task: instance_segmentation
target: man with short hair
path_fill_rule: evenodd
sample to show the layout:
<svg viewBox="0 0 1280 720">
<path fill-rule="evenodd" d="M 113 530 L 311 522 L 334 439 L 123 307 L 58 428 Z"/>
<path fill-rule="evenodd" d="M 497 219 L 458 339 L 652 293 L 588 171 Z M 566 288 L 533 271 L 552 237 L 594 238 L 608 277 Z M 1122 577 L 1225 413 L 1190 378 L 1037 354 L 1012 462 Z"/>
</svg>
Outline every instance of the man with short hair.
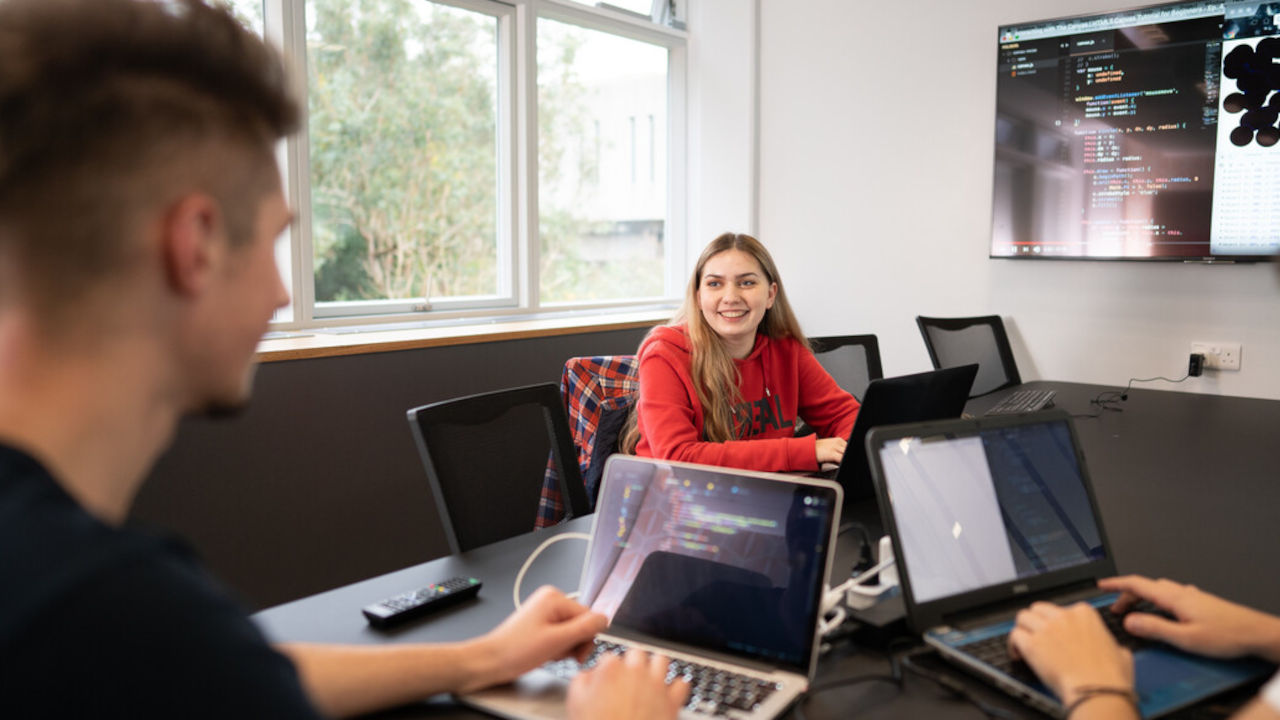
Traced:
<svg viewBox="0 0 1280 720">
<path fill-rule="evenodd" d="M 359 714 L 449 691 L 463 691 L 506 681 L 550 659 L 578 653 L 606 621 L 550 588 L 541 589 L 518 611 L 487 635 L 460 644 L 369 647 L 294 645 L 275 650 L 181 545 L 120 527 L 148 469 L 170 441 L 177 421 L 187 412 L 225 412 L 248 400 L 257 344 L 274 311 L 289 301 L 274 261 L 274 240 L 291 221 L 274 158 L 273 145 L 299 123 L 279 57 L 226 13 L 194 0 L 0 0 L 0 717 L 306 717 Z M 674 717 L 688 690 L 683 683 L 664 685 L 665 660 L 634 654 L 579 676 L 570 690 L 570 712 L 580 717 Z"/>
</svg>

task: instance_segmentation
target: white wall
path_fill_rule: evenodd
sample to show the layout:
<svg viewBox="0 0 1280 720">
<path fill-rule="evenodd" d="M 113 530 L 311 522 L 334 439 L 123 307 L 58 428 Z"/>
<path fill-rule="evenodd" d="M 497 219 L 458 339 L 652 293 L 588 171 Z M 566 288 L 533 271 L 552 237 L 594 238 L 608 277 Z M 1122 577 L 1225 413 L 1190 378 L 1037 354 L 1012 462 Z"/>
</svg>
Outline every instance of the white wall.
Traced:
<svg viewBox="0 0 1280 720">
<path fill-rule="evenodd" d="M 692 272 L 692 262 L 709 241 L 724 231 L 755 232 L 756 122 L 755 83 L 757 0 L 699 0 L 689 4 L 689 147 L 689 238 L 686 246 Z"/>
<path fill-rule="evenodd" d="M 1243 344 L 1241 372 L 1211 372 L 1175 386 L 1156 382 L 1147 387 L 1280 399 L 1280 278 L 1271 266 L 1208 266 L 1070 261 L 1044 263 L 987 259 L 993 150 L 996 29 L 999 24 L 1133 6 L 1133 0 L 922 0 L 909 4 L 861 0 L 760 0 L 760 181 L 759 234 L 774 254 L 807 332 L 814 335 L 874 332 L 879 336 L 887 375 L 928 369 L 929 362 L 913 320 L 915 315 L 1004 315 L 1023 377 L 1124 385 L 1130 377 L 1184 376 L 1191 340 L 1237 341 Z"/>
</svg>

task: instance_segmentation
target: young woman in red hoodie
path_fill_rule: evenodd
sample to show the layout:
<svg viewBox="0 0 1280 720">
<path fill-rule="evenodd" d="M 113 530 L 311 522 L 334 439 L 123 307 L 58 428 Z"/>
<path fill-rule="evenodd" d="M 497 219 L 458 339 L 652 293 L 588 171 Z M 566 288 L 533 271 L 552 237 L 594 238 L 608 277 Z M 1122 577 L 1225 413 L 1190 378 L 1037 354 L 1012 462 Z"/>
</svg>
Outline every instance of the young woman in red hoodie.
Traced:
<svg viewBox="0 0 1280 720">
<path fill-rule="evenodd" d="M 761 243 L 749 235 L 726 233 L 715 239 L 701 254 L 680 311 L 669 325 L 656 327 L 643 341 L 638 352 L 640 395 L 622 442 L 623 449 L 641 456 L 768 471 L 812 471 L 823 463 L 840 461 L 859 406 L 857 400 L 840 388 L 816 360 L 789 305 L 773 260 Z M 816 435 L 794 436 L 798 418 L 816 430 Z"/>
</svg>

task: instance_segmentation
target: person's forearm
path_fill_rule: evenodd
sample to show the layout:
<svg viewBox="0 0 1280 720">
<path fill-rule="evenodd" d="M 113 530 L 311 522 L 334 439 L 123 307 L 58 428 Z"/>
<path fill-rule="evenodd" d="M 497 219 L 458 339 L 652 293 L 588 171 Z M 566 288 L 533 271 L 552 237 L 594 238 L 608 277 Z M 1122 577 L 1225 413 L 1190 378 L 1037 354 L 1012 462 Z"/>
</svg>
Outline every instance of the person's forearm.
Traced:
<svg viewBox="0 0 1280 720">
<path fill-rule="evenodd" d="M 313 704 L 328 716 L 347 717 L 405 704 L 443 692 L 460 691 L 480 687 L 492 673 L 485 665 L 489 660 L 475 642 L 434 645 L 362 646 L 295 644 L 282 645 L 277 648 L 292 659 Z"/>
<path fill-rule="evenodd" d="M 1259 612 L 1262 618 L 1259 622 L 1252 646 L 1252 653 L 1272 663 L 1280 663 L 1280 617 Z"/>
</svg>

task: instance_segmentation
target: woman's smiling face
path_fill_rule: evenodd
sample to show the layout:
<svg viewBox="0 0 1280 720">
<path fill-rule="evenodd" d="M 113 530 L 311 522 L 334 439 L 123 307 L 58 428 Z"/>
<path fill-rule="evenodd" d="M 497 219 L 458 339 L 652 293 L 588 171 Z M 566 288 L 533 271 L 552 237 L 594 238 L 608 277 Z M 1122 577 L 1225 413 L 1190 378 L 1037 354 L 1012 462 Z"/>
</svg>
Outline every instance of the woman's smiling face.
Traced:
<svg viewBox="0 0 1280 720">
<path fill-rule="evenodd" d="M 756 331 L 767 309 L 773 306 L 777 290 L 776 284 L 769 281 L 762 268 L 753 256 L 741 250 L 731 249 L 712 256 L 704 265 L 698 289 L 698 304 L 705 320 L 724 342 L 731 356 L 739 359 L 747 357 L 754 345 Z"/>
</svg>

